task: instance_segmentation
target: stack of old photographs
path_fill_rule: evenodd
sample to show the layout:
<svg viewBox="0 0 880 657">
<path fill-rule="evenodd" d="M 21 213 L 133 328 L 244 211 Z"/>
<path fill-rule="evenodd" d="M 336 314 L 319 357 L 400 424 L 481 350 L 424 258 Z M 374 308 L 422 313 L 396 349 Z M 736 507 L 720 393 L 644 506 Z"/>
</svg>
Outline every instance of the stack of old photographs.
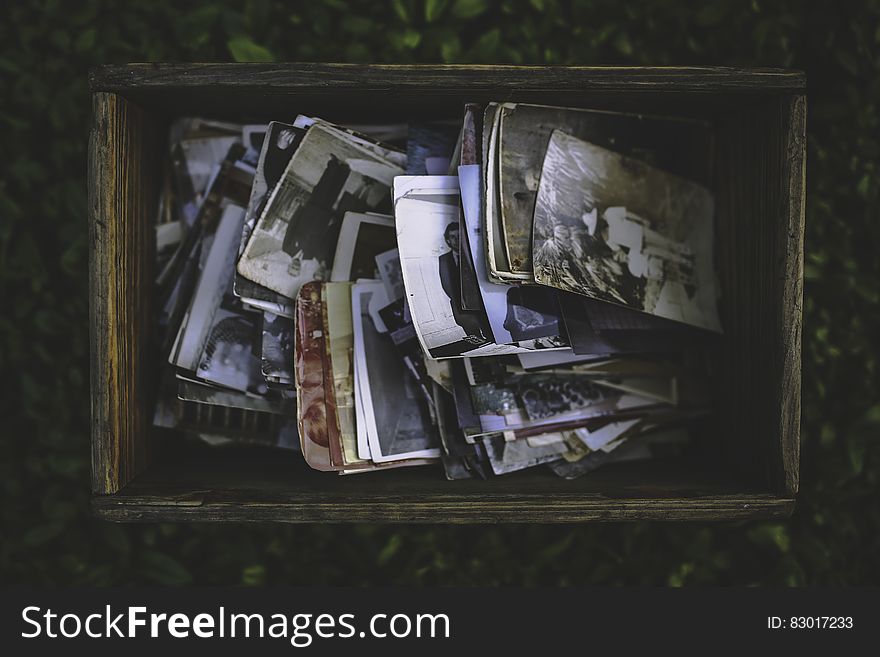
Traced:
<svg viewBox="0 0 880 657">
<path fill-rule="evenodd" d="M 286 385 L 274 386 L 261 372 L 262 335 L 265 331 L 263 316 L 232 293 L 233 273 L 246 211 L 250 203 L 256 167 L 266 129 L 266 125 L 246 125 L 186 118 L 172 125 L 168 160 L 161 187 L 156 235 L 157 256 L 156 285 L 159 342 L 170 366 L 163 371 L 153 423 L 158 426 L 177 429 L 215 445 L 246 443 L 298 448 L 298 436 L 295 418 L 295 397 L 291 378 Z M 283 337 L 272 346 L 290 351 Z"/>
<path fill-rule="evenodd" d="M 171 367 L 157 422 L 195 432 L 212 442 L 250 440 L 300 449 L 311 468 L 345 474 L 440 463 L 449 479 L 486 478 L 536 467 L 572 479 L 609 462 L 647 458 L 681 449 L 690 425 L 706 416 L 713 348 L 721 331 L 715 281 L 710 126 L 693 120 L 508 103 L 464 106 L 463 120 L 345 127 L 302 114 L 289 123 L 241 126 L 197 120 L 179 121 L 172 133 L 171 172 L 163 187 L 158 232 L 160 325 Z"/>
<path fill-rule="evenodd" d="M 450 393 L 451 404 L 439 393 L 434 403 L 448 477 L 497 475 L 545 464 L 561 477 L 574 478 L 608 462 L 641 458 L 673 448 L 687 438 L 687 427 L 708 413 L 707 379 L 719 330 L 713 249 L 713 197 L 708 190 L 712 153 L 711 127 L 697 121 L 508 103 L 466 107 L 456 161 L 448 176 L 405 176 L 394 179 L 394 210 L 406 303 L 426 362 L 445 373 L 436 383 Z"/>
<path fill-rule="evenodd" d="M 390 210 L 390 186 L 394 176 L 405 172 L 405 125 L 370 126 L 368 130 L 397 145 L 383 146 L 373 138 L 301 115 L 291 123 L 244 125 L 198 119 L 181 120 L 172 125 L 168 166 L 161 190 L 157 228 L 157 260 L 158 336 L 169 365 L 164 375 L 153 424 L 194 434 L 212 444 L 249 443 L 300 449 L 294 374 L 294 298 L 304 282 L 336 276 L 346 257 L 356 275 L 373 276 L 372 266 L 359 273 L 365 254 L 344 249 L 358 237 L 378 254 L 394 247 L 395 239 Z"/>
</svg>

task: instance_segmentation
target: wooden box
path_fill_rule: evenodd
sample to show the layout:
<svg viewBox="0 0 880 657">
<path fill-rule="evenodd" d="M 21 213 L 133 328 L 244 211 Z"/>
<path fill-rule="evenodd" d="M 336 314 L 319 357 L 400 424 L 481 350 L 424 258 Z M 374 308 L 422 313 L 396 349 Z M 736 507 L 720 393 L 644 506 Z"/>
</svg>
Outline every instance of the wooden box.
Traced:
<svg viewBox="0 0 880 657">
<path fill-rule="evenodd" d="M 104 66 L 91 71 L 93 114 L 90 147 L 92 482 L 94 508 L 101 517 L 113 520 L 182 521 L 570 522 L 625 519 L 702 520 L 784 517 L 792 512 L 798 487 L 800 404 L 806 81 L 801 72 L 762 69 L 246 64 L 175 65 L 137 64 Z M 152 405 L 163 357 L 155 345 L 153 323 L 154 236 L 160 170 L 170 119 L 183 115 L 246 120 L 291 120 L 300 112 L 342 123 L 390 122 L 412 118 L 459 118 L 464 102 L 526 101 L 530 102 L 701 117 L 713 122 L 716 140 L 713 192 L 716 197 L 719 277 L 722 285 L 723 347 L 715 378 L 716 414 L 705 425 L 693 459 L 611 465 L 573 482 L 561 480 L 542 468 L 486 481 L 447 482 L 435 467 L 344 477 L 310 471 L 298 454 L 280 455 L 264 450 L 199 448 L 151 427 Z"/>
</svg>

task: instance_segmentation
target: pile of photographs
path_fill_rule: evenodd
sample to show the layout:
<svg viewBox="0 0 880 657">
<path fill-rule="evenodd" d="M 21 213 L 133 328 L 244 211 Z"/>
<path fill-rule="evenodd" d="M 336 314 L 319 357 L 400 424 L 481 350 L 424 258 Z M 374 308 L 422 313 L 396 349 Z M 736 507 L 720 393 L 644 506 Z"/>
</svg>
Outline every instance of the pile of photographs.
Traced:
<svg viewBox="0 0 880 657">
<path fill-rule="evenodd" d="M 210 442 L 252 442 L 299 449 L 311 468 L 345 474 L 440 463 L 449 479 L 486 478 L 539 466 L 569 480 L 610 462 L 649 458 L 681 449 L 691 425 L 708 414 L 711 356 L 721 330 L 714 260 L 711 128 L 693 120 L 509 103 L 464 106 L 462 118 L 443 122 L 342 127 L 315 117 L 299 116 L 292 122 L 242 126 L 201 120 L 179 121 L 172 130 L 170 174 L 163 189 L 158 230 L 160 331 L 170 358 L 155 423 L 193 433 Z"/>
</svg>

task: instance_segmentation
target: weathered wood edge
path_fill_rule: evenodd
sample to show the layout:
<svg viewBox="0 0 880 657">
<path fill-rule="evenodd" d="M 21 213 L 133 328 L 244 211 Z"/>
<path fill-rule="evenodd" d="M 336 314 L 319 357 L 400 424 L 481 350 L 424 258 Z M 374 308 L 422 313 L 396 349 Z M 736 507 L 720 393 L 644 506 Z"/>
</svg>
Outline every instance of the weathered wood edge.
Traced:
<svg viewBox="0 0 880 657">
<path fill-rule="evenodd" d="M 152 255 L 152 224 L 146 220 L 148 199 L 153 196 L 155 185 L 143 172 L 147 158 L 143 145 L 154 138 L 142 110 L 116 94 L 99 92 L 92 95 L 93 120 L 89 140 L 89 214 L 90 360 L 92 491 L 99 494 L 116 492 L 148 465 L 150 447 L 143 431 L 147 412 L 144 403 L 145 395 L 152 394 L 148 369 L 140 366 L 149 341 L 149 327 L 152 315 L 148 297 L 140 296 L 142 286 L 150 280 L 144 269 Z"/>
<path fill-rule="evenodd" d="M 528 66 L 491 65 L 404 65 L 317 63 L 192 63 L 188 64 L 132 63 L 102 65 L 91 69 L 89 76 L 91 90 L 123 93 L 127 90 L 152 87 L 169 88 L 232 87 L 242 90 L 311 90 L 348 88 L 371 89 L 435 89 L 449 88 L 537 90 L 550 89 L 777 93 L 804 93 L 807 79 L 802 71 L 771 68 L 698 67 Z"/>
<path fill-rule="evenodd" d="M 394 499 L 376 499 L 326 503 L 319 500 L 251 503 L 212 500 L 210 494 L 167 498 L 140 496 L 97 496 L 93 498 L 93 509 L 101 519 L 124 522 L 138 521 L 273 522 L 299 523 L 336 522 L 344 523 L 367 522 L 398 523 L 479 524 L 522 522 L 527 523 L 577 523 L 591 521 L 622 521 L 645 520 L 672 521 L 705 521 L 786 518 L 794 511 L 795 499 L 759 495 L 747 495 L 724 498 L 584 499 L 540 499 L 512 497 L 475 499 L 429 499 L 417 501 Z"/>
<path fill-rule="evenodd" d="M 789 126 L 784 143 L 783 186 L 783 219 L 780 223 L 779 243 L 783 251 L 782 272 L 778 280 L 781 287 L 779 305 L 781 315 L 776 323 L 779 328 L 777 344 L 781 368 L 779 411 L 779 433 L 781 495 L 792 496 L 798 493 L 799 485 L 801 402 L 801 345 L 802 335 L 806 171 L 806 121 L 807 101 L 804 95 L 788 98 L 786 110 Z"/>
<path fill-rule="evenodd" d="M 88 177 L 89 225 L 90 240 L 89 259 L 89 283 L 91 436 L 91 480 L 93 493 L 115 493 L 119 488 L 120 448 L 115 414 L 118 365 L 115 352 L 111 347 L 110 327 L 107 318 L 116 311 L 115 305 L 117 279 L 114 271 L 117 222 L 114 217 L 116 184 L 110 133 L 110 117 L 116 110 L 116 98 L 113 94 L 99 93 L 92 95 L 92 124 L 89 141 Z"/>
</svg>

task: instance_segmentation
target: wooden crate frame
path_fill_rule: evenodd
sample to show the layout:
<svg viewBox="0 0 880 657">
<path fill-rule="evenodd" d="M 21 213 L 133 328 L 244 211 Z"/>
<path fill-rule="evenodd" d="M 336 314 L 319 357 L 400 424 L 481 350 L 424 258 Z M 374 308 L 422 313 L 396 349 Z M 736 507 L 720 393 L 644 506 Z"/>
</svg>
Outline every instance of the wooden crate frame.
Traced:
<svg viewBox="0 0 880 657">
<path fill-rule="evenodd" d="M 131 64 L 98 67 L 91 72 L 93 119 L 89 153 L 92 441 L 93 507 L 101 517 L 116 520 L 483 522 L 577 522 L 589 520 L 722 520 L 789 516 L 794 507 L 799 470 L 806 98 L 804 73 L 777 69 L 352 65 L 334 64 Z M 708 117 L 717 127 L 715 182 L 725 335 L 715 394 L 719 401 L 715 424 L 706 427 L 706 467 L 675 463 L 614 465 L 572 483 L 527 472 L 490 481 L 445 482 L 436 472 L 392 472 L 360 477 L 336 477 L 310 471 L 302 462 L 257 452 L 199 450 L 149 425 L 161 357 L 154 344 L 152 288 L 154 257 L 153 224 L 168 123 L 175 115 L 198 115 L 257 120 L 293 118 L 300 111 L 342 121 L 388 121 L 409 116 L 457 116 L 463 103 L 493 100 L 532 102 Z"/>
</svg>

